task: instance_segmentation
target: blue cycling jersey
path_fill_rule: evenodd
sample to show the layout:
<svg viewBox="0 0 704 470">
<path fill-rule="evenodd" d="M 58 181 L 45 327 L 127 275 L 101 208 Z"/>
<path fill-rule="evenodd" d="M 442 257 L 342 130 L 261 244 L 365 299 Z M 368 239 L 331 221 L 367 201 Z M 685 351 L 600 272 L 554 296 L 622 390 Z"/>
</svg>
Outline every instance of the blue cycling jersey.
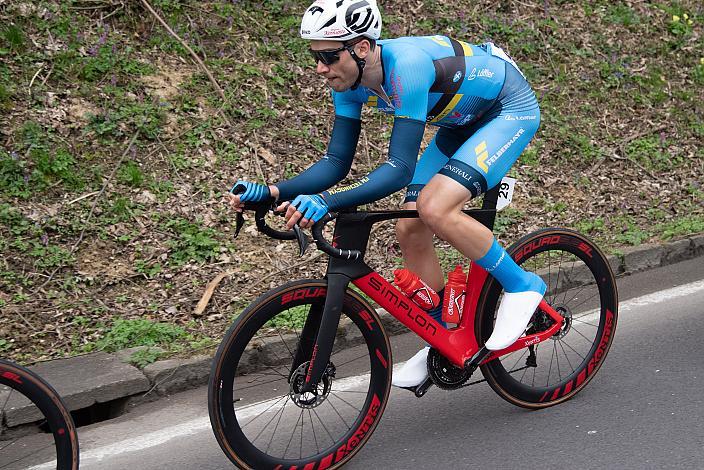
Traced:
<svg viewBox="0 0 704 470">
<path fill-rule="evenodd" d="M 336 116 L 328 152 L 324 158 L 295 178 L 278 184 L 281 199 L 290 199 L 301 193 L 318 193 L 340 181 L 348 172 L 354 155 L 361 126 L 360 121 L 362 106 L 368 105 L 395 117 L 390 141 L 388 161 L 365 177 L 349 186 L 321 192 L 332 210 L 375 201 L 409 185 L 406 201 L 414 201 L 420 189 L 436 173 L 444 174 L 463 184 L 475 196 L 495 185 L 502 177 L 531 139 L 538 127 L 539 113 L 536 97 L 515 64 L 503 51 L 492 44 L 473 45 L 444 36 L 424 37 L 409 37 L 379 41 L 383 73 L 382 94 L 365 87 L 343 92 L 332 92 Z M 426 123 L 441 128 L 417 165 L 417 157 Z"/>
</svg>

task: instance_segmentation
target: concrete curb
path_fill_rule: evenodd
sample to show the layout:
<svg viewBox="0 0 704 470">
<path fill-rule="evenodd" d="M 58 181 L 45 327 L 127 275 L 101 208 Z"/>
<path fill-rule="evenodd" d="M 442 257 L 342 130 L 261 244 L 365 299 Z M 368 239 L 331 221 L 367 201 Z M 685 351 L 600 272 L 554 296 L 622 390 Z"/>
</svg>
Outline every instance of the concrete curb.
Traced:
<svg viewBox="0 0 704 470">
<path fill-rule="evenodd" d="M 139 347 L 112 354 L 98 353 L 41 363 L 32 368 L 56 388 L 72 411 L 83 409 L 98 404 L 119 400 L 133 404 L 154 400 L 158 397 L 201 386 L 207 384 L 212 361 L 211 356 L 198 356 L 186 359 L 169 359 L 155 362 L 141 370 L 127 363 L 130 357 Z M 646 245 L 626 248 L 616 255 L 609 258 L 614 274 L 622 276 L 672 264 L 704 255 L 704 233 L 662 245 Z M 38 417 L 31 415 L 29 403 L 17 402 L 11 412 L 6 412 L 6 420 L 12 427 L 33 422 Z M 407 331 L 405 327 L 379 308 L 383 325 L 391 336 Z M 264 345 L 247 352 L 249 364 L 256 364 L 262 356 L 278 356 L 277 352 Z M 350 333 L 355 330 L 343 324 L 337 334 L 350 345 L 361 340 Z"/>
</svg>

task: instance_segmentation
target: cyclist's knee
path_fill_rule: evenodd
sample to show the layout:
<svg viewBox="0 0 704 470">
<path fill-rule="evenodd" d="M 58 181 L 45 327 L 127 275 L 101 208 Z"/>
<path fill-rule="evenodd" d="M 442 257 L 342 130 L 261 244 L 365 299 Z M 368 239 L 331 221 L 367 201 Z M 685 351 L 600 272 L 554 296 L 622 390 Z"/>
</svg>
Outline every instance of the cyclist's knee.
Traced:
<svg viewBox="0 0 704 470">
<path fill-rule="evenodd" d="M 417 209 L 419 213 L 419 216 L 423 223 L 430 228 L 430 230 L 437 234 L 437 230 L 438 230 L 447 213 L 449 208 L 447 204 L 439 198 L 427 194 L 429 193 L 421 193 L 417 202 Z"/>
</svg>

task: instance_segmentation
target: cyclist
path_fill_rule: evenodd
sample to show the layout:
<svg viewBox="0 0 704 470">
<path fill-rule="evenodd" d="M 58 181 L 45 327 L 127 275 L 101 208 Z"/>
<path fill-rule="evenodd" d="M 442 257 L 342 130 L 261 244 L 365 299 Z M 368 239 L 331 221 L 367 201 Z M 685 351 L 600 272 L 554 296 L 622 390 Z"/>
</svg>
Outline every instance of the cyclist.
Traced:
<svg viewBox="0 0 704 470">
<path fill-rule="evenodd" d="M 541 278 L 520 268 L 497 242 L 490 230 L 461 211 L 466 202 L 498 184 L 538 130 L 540 113 L 536 97 L 515 63 L 502 50 L 491 43 L 473 45 L 444 36 L 413 37 L 379 40 L 382 20 L 375 0 L 317 0 L 306 10 L 301 25 L 301 37 L 310 41 L 310 51 L 316 63 L 316 72 L 327 79 L 336 112 L 329 147 L 323 158 L 294 178 L 267 186 L 239 180 L 247 189 L 241 196 L 229 195 L 234 210 L 242 211 L 242 202 L 263 200 L 271 196 L 283 202 L 278 209 L 285 209 L 288 229 L 297 223 L 304 228 L 311 226 L 329 211 L 372 202 L 406 187 L 403 209 L 418 209 L 419 219 L 399 219 L 395 228 L 406 266 L 442 295 L 444 278 L 432 241 L 434 233 L 492 274 L 505 289 L 494 329 L 485 346 L 491 350 L 501 350 L 520 338 L 547 288 Z M 365 104 L 395 116 L 386 162 L 350 186 L 329 189 L 349 173 L 361 128 L 361 108 Z M 393 385 L 412 388 L 427 379 L 426 346 L 393 375 Z M 440 128 L 421 156 L 417 159 L 426 123 Z M 430 313 L 440 322 L 440 307 Z"/>
</svg>

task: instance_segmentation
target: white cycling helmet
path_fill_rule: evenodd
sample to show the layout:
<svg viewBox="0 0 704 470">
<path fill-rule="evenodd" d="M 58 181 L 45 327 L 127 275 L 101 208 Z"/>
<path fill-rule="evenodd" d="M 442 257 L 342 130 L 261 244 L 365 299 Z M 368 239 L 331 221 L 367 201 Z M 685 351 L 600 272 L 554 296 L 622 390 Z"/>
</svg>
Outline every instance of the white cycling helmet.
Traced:
<svg viewBox="0 0 704 470">
<path fill-rule="evenodd" d="M 317 0 L 306 10 L 301 25 L 300 32 L 302 39 L 315 40 L 348 41 L 360 37 L 366 37 L 374 40 L 379 39 L 381 30 L 382 22 L 381 16 L 375 0 Z"/>
</svg>

